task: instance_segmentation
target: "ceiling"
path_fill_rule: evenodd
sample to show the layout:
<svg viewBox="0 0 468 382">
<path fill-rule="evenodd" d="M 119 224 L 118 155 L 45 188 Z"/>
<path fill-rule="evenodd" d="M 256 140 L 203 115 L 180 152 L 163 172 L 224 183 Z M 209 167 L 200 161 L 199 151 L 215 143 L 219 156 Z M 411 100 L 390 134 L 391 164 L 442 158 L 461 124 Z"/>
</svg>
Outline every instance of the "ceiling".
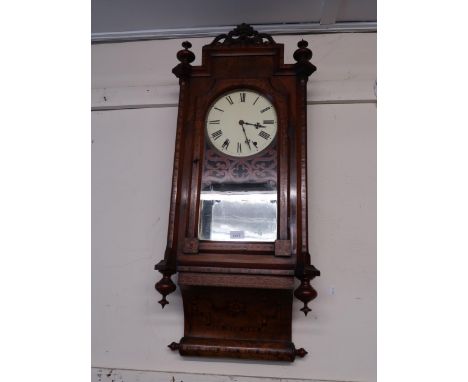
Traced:
<svg viewBox="0 0 468 382">
<path fill-rule="evenodd" d="M 225 0 L 92 0 L 92 42 L 127 41 L 145 39 L 216 35 L 230 30 L 234 26 L 244 22 L 254 25 L 257 30 L 272 33 L 319 33 L 343 31 L 376 31 L 377 9 L 376 0 Z"/>
</svg>

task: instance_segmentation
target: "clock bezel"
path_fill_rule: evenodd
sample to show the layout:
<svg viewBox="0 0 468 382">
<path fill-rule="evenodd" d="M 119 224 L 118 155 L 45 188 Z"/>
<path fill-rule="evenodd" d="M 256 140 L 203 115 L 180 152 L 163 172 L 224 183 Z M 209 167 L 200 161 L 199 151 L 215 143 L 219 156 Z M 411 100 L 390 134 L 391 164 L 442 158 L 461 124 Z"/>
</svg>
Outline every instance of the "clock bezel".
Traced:
<svg viewBox="0 0 468 382">
<path fill-rule="evenodd" d="M 265 93 L 259 91 L 255 89 L 243 86 L 245 87 L 235 88 L 231 89 L 224 92 L 219 95 L 211 102 L 206 110 L 205 121 L 205 138 L 209 145 L 222 155 L 234 159 L 244 159 L 246 160 L 254 158 L 254 157 L 263 153 L 269 148 L 275 145 L 278 137 L 278 133 L 280 128 L 279 123 L 278 110 L 275 104 L 269 96 Z M 238 156 L 232 155 L 220 150 L 213 142 L 210 137 L 208 131 L 208 117 L 215 104 L 221 99 L 226 96 L 236 92 L 241 92 L 243 91 L 247 91 L 255 93 L 264 98 L 273 106 L 276 117 L 276 127 L 275 134 L 272 140 L 261 150 L 256 152 L 249 155 L 242 156 Z"/>
</svg>

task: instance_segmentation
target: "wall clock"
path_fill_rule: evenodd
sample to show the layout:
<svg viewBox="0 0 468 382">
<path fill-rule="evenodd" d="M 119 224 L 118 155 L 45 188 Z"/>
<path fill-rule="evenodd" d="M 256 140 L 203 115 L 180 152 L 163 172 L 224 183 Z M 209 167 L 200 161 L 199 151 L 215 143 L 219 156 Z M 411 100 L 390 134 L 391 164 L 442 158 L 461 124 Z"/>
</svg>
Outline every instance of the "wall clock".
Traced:
<svg viewBox="0 0 468 382">
<path fill-rule="evenodd" d="M 308 77 L 317 69 L 310 61 L 312 54 L 306 41 L 300 41 L 294 54 L 295 64 L 283 64 L 283 44 L 277 44 L 270 35 L 256 32 L 250 25 L 242 24 L 228 33 L 216 37 L 212 43 L 203 47 L 202 66 L 191 66 L 195 58 L 188 41 L 176 55 L 180 62 L 172 71 L 179 78 L 180 90 L 167 245 L 164 257 L 155 267 L 163 276 L 155 287 L 164 297 L 158 302 L 164 307 L 168 303 L 166 296 L 177 288 L 170 276 L 178 273 L 177 283 L 181 291 L 184 313 L 184 337 L 168 346 L 184 356 L 200 356 L 289 361 L 307 354 L 305 349 L 296 347 L 292 342 L 291 333 L 293 295 L 304 303 L 302 310 L 306 316 L 310 309 L 307 304 L 318 295 L 309 282 L 321 273 L 310 263 L 307 233 L 306 134 L 306 89 Z M 295 278 L 300 281 L 295 287 Z"/>
</svg>

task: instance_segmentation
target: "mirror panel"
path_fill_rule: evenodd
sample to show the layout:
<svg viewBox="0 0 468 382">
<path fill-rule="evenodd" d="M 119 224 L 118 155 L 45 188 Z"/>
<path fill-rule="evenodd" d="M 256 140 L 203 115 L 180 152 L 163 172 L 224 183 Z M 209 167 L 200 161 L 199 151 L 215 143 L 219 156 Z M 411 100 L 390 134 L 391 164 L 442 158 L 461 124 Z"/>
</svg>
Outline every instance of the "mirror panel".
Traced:
<svg viewBox="0 0 468 382">
<path fill-rule="evenodd" d="M 217 241 L 249 241 L 274 242 L 277 237 L 277 191 L 268 184 L 263 184 L 256 190 L 244 191 L 249 188 L 238 184 L 235 190 L 225 190 L 221 191 L 211 190 L 202 191 L 200 199 L 199 239 Z"/>
</svg>

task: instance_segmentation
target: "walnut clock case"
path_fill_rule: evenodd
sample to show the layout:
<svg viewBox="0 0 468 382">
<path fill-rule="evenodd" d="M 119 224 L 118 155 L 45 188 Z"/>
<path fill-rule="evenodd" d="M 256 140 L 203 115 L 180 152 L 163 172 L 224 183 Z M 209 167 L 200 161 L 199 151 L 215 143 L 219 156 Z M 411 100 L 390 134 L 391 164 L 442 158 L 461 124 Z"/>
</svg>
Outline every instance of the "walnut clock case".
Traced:
<svg viewBox="0 0 468 382">
<path fill-rule="evenodd" d="M 259 33 L 247 24 L 241 24 L 231 32 L 216 37 L 212 43 L 203 47 L 202 66 L 192 66 L 195 56 L 189 49 L 192 45 L 185 41 L 176 56 L 180 62 L 172 71 L 179 78 L 180 90 L 167 245 L 164 257 L 154 268 L 164 275 L 155 288 L 164 296 L 159 302 L 163 307 L 168 303 L 166 296 L 177 288 L 171 278 L 177 272 L 184 307 L 184 337 L 168 346 L 184 356 L 200 356 L 289 361 L 307 354 L 304 348 L 297 349 L 291 340 L 291 330 L 293 295 L 304 303 L 302 310 L 306 315 L 310 310 L 307 304 L 318 295 L 309 282 L 321 273 L 311 264 L 308 248 L 306 164 L 306 89 L 308 78 L 316 69 L 310 61 L 312 54 L 306 41 L 300 41 L 294 54 L 295 64 L 283 64 L 283 45 L 276 43 L 270 35 Z M 294 277 L 300 280 L 300 285 L 294 291 Z"/>
</svg>

